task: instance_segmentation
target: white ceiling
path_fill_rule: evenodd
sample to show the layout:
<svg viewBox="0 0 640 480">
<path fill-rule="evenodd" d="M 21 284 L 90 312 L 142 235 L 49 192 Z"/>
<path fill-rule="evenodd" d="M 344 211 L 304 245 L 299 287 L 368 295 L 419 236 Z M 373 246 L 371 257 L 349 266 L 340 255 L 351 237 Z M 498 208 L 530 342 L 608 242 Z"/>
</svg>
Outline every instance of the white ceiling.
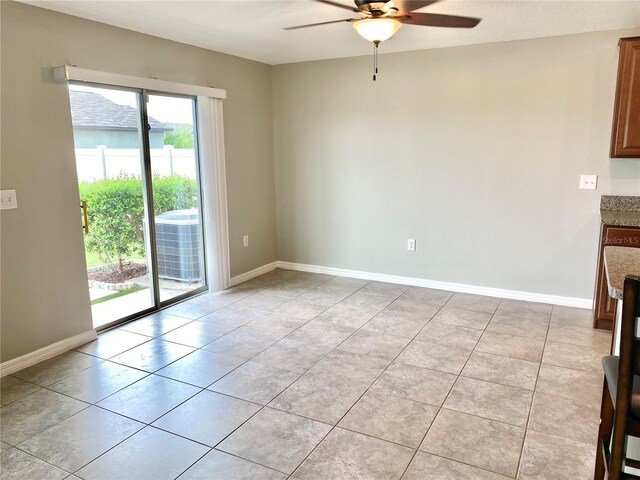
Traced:
<svg viewBox="0 0 640 480">
<path fill-rule="evenodd" d="M 281 27 L 348 18 L 351 12 L 324 4 L 302 0 L 214 0 L 202 1 L 180 0 L 112 0 L 108 1 L 86 0 L 23 0 L 25 3 L 205 48 L 271 64 L 277 64 L 363 55 L 371 53 L 371 45 L 359 36 L 349 23 L 341 23 L 294 31 L 283 31 Z M 474 29 L 435 28 L 406 25 L 391 39 L 381 46 L 381 53 L 415 50 L 553 36 L 585 32 L 640 27 L 640 0 L 510 0 L 496 1 L 474 0 L 448 0 L 420 9 L 424 12 L 454 14 L 483 18 L 482 22 Z M 349 0 L 336 0 L 347 5 L 354 4 Z"/>
</svg>

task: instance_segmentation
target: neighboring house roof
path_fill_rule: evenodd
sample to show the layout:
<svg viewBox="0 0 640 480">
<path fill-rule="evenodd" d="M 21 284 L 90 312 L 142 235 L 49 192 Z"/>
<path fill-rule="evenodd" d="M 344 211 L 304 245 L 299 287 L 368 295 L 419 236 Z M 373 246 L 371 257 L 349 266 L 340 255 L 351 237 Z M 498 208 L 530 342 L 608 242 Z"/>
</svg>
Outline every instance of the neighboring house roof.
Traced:
<svg viewBox="0 0 640 480">
<path fill-rule="evenodd" d="M 135 108 L 125 105 L 120 105 L 97 93 L 84 91 L 70 90 L 70 100 L 73 123 L 74 127 L 81 128 L 127 130 L 138 130 L 139 113 Z M 161 122 L 151 117 L 148 118 L 151 130 L 156 130 L 169 131 L 174 129 L 169 125 Z"/>
</svg>

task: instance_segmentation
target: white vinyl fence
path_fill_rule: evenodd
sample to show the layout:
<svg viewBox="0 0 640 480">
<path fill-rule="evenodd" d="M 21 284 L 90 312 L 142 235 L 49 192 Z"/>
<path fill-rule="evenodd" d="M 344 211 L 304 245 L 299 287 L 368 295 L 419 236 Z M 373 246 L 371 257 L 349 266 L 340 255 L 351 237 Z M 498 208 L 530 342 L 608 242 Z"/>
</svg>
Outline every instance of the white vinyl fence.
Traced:
<svg viewBox="0 0 640 480">
<path fill-rule="evenodd" d="M 141 176 L 141 153 L 139 149 L 129 149 L 107 148 L 103 145 L 93 149 L 75 149 L 78 178 L 79 182 L 92 182 L 98 180 L 117 177 L 121 173 L 137 176 Z M 152 174 L 162 176 L 178 175 L 194 179 L 196 178 L 195 149 L 176 149 L 171 146 L 166 146 L 161 149 L 150 149 Z"/>
</svg>

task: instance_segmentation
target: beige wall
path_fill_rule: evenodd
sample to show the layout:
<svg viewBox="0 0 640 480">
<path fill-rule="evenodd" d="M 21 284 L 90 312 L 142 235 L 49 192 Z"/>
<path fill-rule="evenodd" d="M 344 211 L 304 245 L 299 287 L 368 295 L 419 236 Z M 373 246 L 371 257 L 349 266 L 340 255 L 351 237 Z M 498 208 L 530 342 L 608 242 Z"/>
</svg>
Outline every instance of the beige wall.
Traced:
<svg viewBox="0 0 640 480">
<path fill-rule="evenodd" d="M 68 63 L 87 68 L 187 83 L 216 86 L 228 90 L 224 111 L 232 276 L 276 260 L 273 153 L 272 142 L 271 66 L 20 4 L 3 1 L 1 5 L 2 35 L 1 72 L 1 189 L 16 189 L 19 209 L 1 212 L 1 360 L 5 361 L 90 329 L 91 324 L 82 236 L 80 228 L 74 152 L 68 96 L 64 85 L 53 83 L 51 67 Z M 242 248 L 242 234 L 251 235 L 251 247 Z"/>
<path fill-rule="evenodd" d="M 599 199 L 601 194 L 640 194 L 640 159 L 608 159 L 619 38 L 639 31 L 613 31 L 542 39 L 381 55 L 379 81 L 371 82 L 371 57 L 331 60 L 278 66 L 273 69 L 274 136 L 278 253 L 280 260 L 563 296 L 586 298 L 592 297 L 599 230 Z M 599 174 L 598 191 L 578 190 L 579 174 Z M 417 239 L 417 252 L 406 251 L 407 238 Z"/>
</svg>

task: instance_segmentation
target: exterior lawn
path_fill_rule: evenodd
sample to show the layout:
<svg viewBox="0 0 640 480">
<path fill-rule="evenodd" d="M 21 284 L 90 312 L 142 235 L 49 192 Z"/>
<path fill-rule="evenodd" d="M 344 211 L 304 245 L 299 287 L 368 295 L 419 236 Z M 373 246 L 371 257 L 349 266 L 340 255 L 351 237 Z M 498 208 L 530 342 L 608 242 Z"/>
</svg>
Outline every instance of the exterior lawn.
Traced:
<svg viewBox="0 0 640 480">
<path fill-rule="evenodd" d="M 97 304 L 107 301 L 126 295 L 142 290 L 147 287 L 137 286 L 130 289 L 120 291 L 116 291 L 112 294 L 96 299 L 91 302 L 91 306 Z"/>
<path fill-rule="evenodd" d="M 87 263 L 87 268 L 97 267 L 105 264 L 100 260 L 97 254 L 90 252 L 85 250 L 86 261 Z M 133 257 L 125 257 L 124 260 L 132 260 L 143 261 L 146 259 L 132 256 Z"/>
</svg>

